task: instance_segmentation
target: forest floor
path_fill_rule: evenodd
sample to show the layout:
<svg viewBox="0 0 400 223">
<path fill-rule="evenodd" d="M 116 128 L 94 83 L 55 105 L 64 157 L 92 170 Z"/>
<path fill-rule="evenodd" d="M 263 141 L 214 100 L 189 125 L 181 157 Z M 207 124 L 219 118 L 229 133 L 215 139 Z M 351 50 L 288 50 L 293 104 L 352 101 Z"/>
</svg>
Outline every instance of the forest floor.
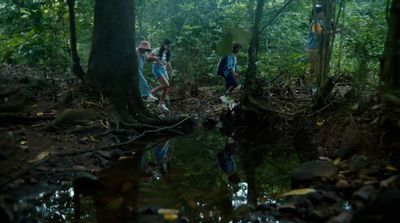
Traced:
<svg viewBox="0 0 400 223">
<path fill-rule="evenodd" d="M 197 90 L 172 88 L 168 104 L 171 111 L 167 116 L 190 115 L 207 128 L 212 128 L 220 123 L 224 125 L 235 122 L 234 128 L 254 125 L 263 128 L 262 133 L 289 138 L 294 147 L 304 155 L 304 163 L 292 172 L 292 189 L 304 188 L 309 190 L 292 191 L 286 203 L 279 206 L 275 204 L 259 205 L 251 213 L 256 217 L 270 215 L 289 222 L 351 222 L 367 222 L 368 217 L 373 222 L 387 219 L 398 210 L 392 204 L 400 200 L 399 153 L 398 131 L 400 127 L 395 118 L 385 116 L 384 105 L 378 103 L 376 93 L 372 92 L 355 97 L 347 83 L 341 83 L 335 88 L 336 92 L 328 104 L 317 111 L 311 112 L 312 95 L 311 91 L 282 84 L 274 86 L 258 94 L 240 110 L 231 111 L 227 108 L 231 102 L 224 103 L 221 99 L 223 88 L 219 86 L 201 86 Z M 123 144 L 141 133 L 135 130 L 114 131 L 112 123 L 103 117 L 93 116 L 89 113 L 81 113 L 81 109 L 90 110 L 102 110 L 102 102 L 68 94 L 79 84 L 72 78 L 52 78 L 41 71 L 23 67 L 2 66 L 0 70 L 1 89 L 0 96 L 0 211 L 0 219 L 15 219 L 12 206 L 17 199 L 36 192 L 56 188 L 65 181 L 70 181 L 72 176 L 80 171 L 96 175 L 112 161 L 128 153 L 125 149 L 139 148 L 147 145 L 150 138 L 164 137 L 169 134 L 180 134 L 180 130 L 146 135 L 141 139 L 128 144 Z M 270 138 L 265 135 L 250 139 L 242 131 L 227 129 L 228 134 L 236 141 L 250 141 L 254 144 L 265 143 L 259 138 Z M 77 121 L 68 118 L 54 122 L 61 114 L 65 115 L 67 110 L 68 117 L 84 116 Z M 157 112 L 154 104 L 147 104 L 149 109 L 160 116 L 167 115 Z M 344 201 L 350 201 L 352 206 L 351 210 L 343 208 Z M 234 94 L 230 98 L 237 99 L 241 94 Z M 116 144 L 121 144 L 120 147 L 110 150 Z M 365 212 L 369 209 L 379 210 L 375 212 Z"/>
</svg>

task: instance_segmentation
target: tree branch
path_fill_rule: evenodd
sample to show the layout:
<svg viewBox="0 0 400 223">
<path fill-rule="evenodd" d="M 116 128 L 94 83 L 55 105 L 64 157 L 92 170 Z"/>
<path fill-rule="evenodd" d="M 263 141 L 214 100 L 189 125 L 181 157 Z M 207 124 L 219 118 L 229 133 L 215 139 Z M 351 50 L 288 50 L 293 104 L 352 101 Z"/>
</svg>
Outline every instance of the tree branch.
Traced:
<svg viewBox="0 0 400 223">
<path fill-rule="evenodd" d="M 261 29 L 261 33 L 270 25 L 271 25 L 274 20 L 286 9 L 288 5 L 294 1 L 295 0 L 290 0 L 283 6 L 282 7 L 277 13 L 276 13 L 274 17 L 267 22 L 265 26 Z"/>
</svg>

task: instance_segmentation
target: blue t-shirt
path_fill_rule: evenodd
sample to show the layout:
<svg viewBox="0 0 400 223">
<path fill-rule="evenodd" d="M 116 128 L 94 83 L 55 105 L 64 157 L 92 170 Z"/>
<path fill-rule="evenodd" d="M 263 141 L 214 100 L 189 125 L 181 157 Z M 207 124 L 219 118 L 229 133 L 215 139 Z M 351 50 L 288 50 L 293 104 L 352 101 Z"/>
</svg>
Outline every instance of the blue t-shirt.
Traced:
<svg viewBox="0 0 400 223">
<path fill-rule="evenodd" d="M 237 60 L 235 55 L 234 54 L 231 54 L 227 55 L 227 63 L 225 68 L 224 69 L 224 74 L 226 78 L 231 72 L 235 72 L 236 70 Z"/>
<path fill-rule="evenodd" d="M 313 20 L 310 25 L 309 28 L 309 39 L 308 48 L 314 50 L 318 50 L 322 48 L 322 35 L 317 33 L 313 31 L 313 27 L 314 25 L 322 27 L 321 21 L 317 20 Z"/>
</svg>

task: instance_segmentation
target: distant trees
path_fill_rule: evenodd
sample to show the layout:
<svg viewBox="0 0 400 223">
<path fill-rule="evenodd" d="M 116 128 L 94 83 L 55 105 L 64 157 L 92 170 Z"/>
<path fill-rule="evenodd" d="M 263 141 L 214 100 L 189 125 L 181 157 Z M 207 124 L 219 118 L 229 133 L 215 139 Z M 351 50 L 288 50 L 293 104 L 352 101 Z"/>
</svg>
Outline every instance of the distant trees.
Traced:
<svg viewBox="0 0 400 223">
<path fill-rule="evenodd" d="M 258 52 L 259 51 L 260 39 L 261 32 L 260 27 L 262 19 L 263 12 L 266 0 L 257 0 L 257 4 L 256 9 L 254 15 L 254 22 L 252 30 L 252 36 L 249 47 L 248 52 L 248 64 L 245 76 L 245 84 L 246 90 L 245 88 L 246 96 L 249 92 L 250 88 L 253 84 L 255 80 L 256 70 L 256 64 Z"/>
<path fill-rule="evenodd" d="M 76 22 L 75 24 L 75 0 L 67 0 L 68 9 L 69 17 L 69 21 L 70 41 L 70 52 L 72 60 L 72 72 L 80 79 L 84 78 L 85 73 L 80 63 L 80 59 L 78 54 L 77 45 Z"/>
<path fill-rule="evenodd" d="M 240 34 L 230 38 L 238 41 L 236 37 L 246 36 L 246 41 L 242 41 L 243 49 L 238 59 L 240 73 L 245 73 L 247 69 L 254 70 L 247 62 L 249 58 L 245 52 L 250 40 L 243 32 L 251 33 L 253 29 L 257 0 L 238 0 L 234 1 L 222 0 L 171 0 L 167 1 L 137 0 L 137 34 L 135 42 L 145 38 L 156 46 L 164 38 L 170 38 L 174 43 L 174 60 L 179 61 L 174 67 L 176 70 L 175 83 L 179 84 L 189 80 L 195 82 L 219 83 L 220 79 L 213 75 L 219 58 L 218 43 L 226 36 L 224 30 L 229 22 L 231 30 L 240 30 Z M 64 72 L 70 68 L 79 78 L 83 72 L 77 64 L 79 60 L 85 70 L 91 49 L 94 1 L 82 0 L 16 1 L 7 0 L 0 3 L 0 63 L 23 64 L 45 67 Z M 259 37 L 259 49 L 256 62 L 259 77 L 266 80 L 274 79 L 278 75 L 287 74 L 287 78 L 296 78 L 306 71 L 307 63 L 306 58 L 307 30 L 311 17 L 312 2 L 327 5 L 326 10 L 326 29 L 332 29 L 331 22 L 338 18 L 340 1 L 326 0 L 318 0 L 288 1 L 265 1 L 260 23 L 263 23 Z M 325 44 L 323 74 L 321 79 L 325 79 L 329 70 L 334 72 L 338 71 L 353 75 L 361 80 L 360 86 L 372 86 L 378 83 L 378 57 L 382 54 L 387 26 L 385 19 L 385 1 L 377 0 L 371 1 L 359 0 L 357 1 L 346 1 L 345 19 L 339 19 L 340 37 L 341 45 L 336 41 L 332 43 L 333 34 L 328 32 Z M 75 36 L 72 25 L 70 32 L 68 24 L 73 21 L 72 15 L 76 15 L 75 26 Z M 286 3 L 291 3 L 280 13 Z M 75 12 L 68 16 L 68 9 Z M 385 82 L 391 81 L 385 76 Z"/>
</svg>

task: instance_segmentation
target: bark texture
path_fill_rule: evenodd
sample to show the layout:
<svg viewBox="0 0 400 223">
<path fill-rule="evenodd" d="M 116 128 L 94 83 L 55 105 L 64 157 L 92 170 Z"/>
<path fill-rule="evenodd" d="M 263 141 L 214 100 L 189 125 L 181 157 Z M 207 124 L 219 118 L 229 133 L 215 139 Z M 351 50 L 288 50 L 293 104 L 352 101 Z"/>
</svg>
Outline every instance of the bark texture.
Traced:
<svg viewBox="0 0 400 223">
<path fill-rule="evenodd" d="M 91 83 L 95 89 L 99 89 L 104 95 L 108 97 L 119 112 L 126 111 L 137 120 L 141 121 L 148 122 L 151 115 L 145 107 L 139 91 L 138 68 L 135 49 L 135 1 L 129 0 L 120 0 L 116 1 L 104 0 L 96 0 L 95 5 L 93 36 L 92 37 L 92 46 L 89 60 L 88 73 L 89 83 Z"/>
<path fill-rule="evenodd" d="M 251 90 L 255 80 L 256 70 L 256 64 L 260 41 L 260 28 L 262 17 L 263 10 L 266 0 L 257 0 L 256 12 L 255 13 L 254 24 L 252 33 L 252 37 L 249 48 L 248 53 L 248 67 L 246 72 L 245 89 L 245 97 L 244 95 L 245 99 Z"/>
<path fill-rule="evenodd" d="M 400 0 L 393 0 L 391 4 L 388 20 L 389 24 L 389 28 L 388 33 L 386 40 L 385 46 L 383 68 L 383 72 L 381 78 L 383 85 L 383 90 L 385 94 L 390 94 L 398 98 L 400 97 Z"/>
</svg>

